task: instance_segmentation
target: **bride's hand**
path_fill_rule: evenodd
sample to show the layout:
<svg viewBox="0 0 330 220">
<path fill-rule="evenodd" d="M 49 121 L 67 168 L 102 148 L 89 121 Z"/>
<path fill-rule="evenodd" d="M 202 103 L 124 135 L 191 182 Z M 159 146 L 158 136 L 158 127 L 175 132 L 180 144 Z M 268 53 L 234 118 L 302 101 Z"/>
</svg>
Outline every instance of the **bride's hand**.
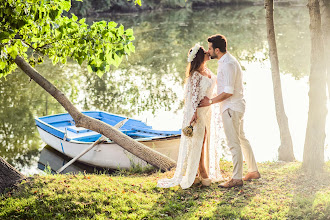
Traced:
<svg viewBox="0 0 330 220">
<path fill-rule="evenodd" d="M 197 115 L 197 111 L 196 111 L 192 118 L 190 122 L 190 125 L 192 125 L 192 124 L 197 122 L 198 116 Z"/>
</svg>

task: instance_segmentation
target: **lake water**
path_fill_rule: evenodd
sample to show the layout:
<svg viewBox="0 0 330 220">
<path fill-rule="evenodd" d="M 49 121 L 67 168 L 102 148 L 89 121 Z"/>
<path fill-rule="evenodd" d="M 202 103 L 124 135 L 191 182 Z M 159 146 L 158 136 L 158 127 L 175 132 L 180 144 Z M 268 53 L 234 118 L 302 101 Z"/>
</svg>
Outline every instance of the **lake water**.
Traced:
<svg viewBox="0 0 330 220">
<path fill-rule="evenodd" d="M 244 71 L 245 98 L 247 102 L 245 117 L 245 126 L 246 136 L 250 141 L 258 162 L 277 160 L 277 148 L 280 144 L 279 131 L 276 119 L 271 74 L 268 54 L 264 7 L 228 7 L 212 9 L 203 9 L 157 12 L 147 12 L 139 14 L 120 15 L 87 20 L 91 22 L 97 20 L 113 20 L 122 24 L 127 28 L 134 28 L 136 52 L 123 61 L 119 68 L 114 68 L 100 79 L 94 74 L 88 73 L 85 66 L 81 67 L 73 63 L 66 66 L 58 65 L 54 66 L 48 61 L 37 67 L 40 73 L 61 89 L 80 110 L 101 110 L 142 120 L 157 129 L 174 130 L 180 129 L 182 121 L 183 87 L 188 49 L 198 42 L 207 47 L 207 36 L 218 33 L 224 34 L 228 38 L 229 50 L 242 64 Z M 41 140 L 34 123 L 34 117 L 65 112 L 63 108 L 48 94 L 21 72 L 19 71 L 0 80 L 0 155 L 16 167 L 26 174 L 38 173 L 37 162 L 41 151 L 45 145 Z M 310 43 L 308 10 L 304 7 L 277 8 L 275 12 L 277 40 L 284 102 L 293 141 L 296 160 L 302 160 L 308 109 L 308 76 L 310 69 Z M 326 160 L 330 159 L 329 141 L 330 129 L 329 116 L 327 121 Z M 208 66 L 215 74 L 217 66 L 216 61 L 209 61 Z"/>
</svg>

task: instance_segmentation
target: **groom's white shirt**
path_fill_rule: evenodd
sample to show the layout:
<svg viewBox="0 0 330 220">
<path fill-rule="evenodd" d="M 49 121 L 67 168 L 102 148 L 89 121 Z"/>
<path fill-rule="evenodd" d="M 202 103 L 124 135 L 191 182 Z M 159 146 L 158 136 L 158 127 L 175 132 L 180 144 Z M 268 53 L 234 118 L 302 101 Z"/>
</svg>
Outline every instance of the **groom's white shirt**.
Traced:
<svg viewBox="0 0 330 220">
<path fill-rule="evenodd" d="M 239 112 L 244 113 L 245 109 L 245 101 L 243 98 L 243 88 L 242 75 L 242 71 L 241 67 L 236 58 L 227 52 L 220 58 L 218 62 L 217 77 L 217 91 L 218 95 L 224 92 L 226 93 L 233 94 L 233 95 L 220 103 L 221 113 L 222 113 L 229 108 L 235 111 Z"/>
</svg>

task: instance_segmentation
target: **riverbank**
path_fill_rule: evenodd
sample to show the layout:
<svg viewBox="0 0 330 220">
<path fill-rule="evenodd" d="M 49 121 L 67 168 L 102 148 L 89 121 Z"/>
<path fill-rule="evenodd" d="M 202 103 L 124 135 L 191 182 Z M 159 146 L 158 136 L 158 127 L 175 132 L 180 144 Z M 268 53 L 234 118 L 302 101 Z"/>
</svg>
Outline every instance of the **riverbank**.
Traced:
<svg viewBox="0 0 330 220">
<path fill-rule="evenodd" d="M 186 8 L 186 9 L 218 7 L 227 6 L 249 6 L 257 5 L 261 6 L 264 4 L 264 0 L 210 0 L 206 1 L 202 0 L 174 0 L 170 1 L 148 0 L 143 0 L 141 6 L 134 3 L 134 1 L 110 0 L 86 0 L 81 2 L 73 1 L 72 3 L 72 7 L 69 13 L 73 13 L 79 16 L 86 17 L 84 16 L 93 17 L 101 15 L 123 13 L 131 13 L 147 11 L 156 11 L 176 9 L 181 9 Z M 304 6 L 307 4 L 307 0 L 275 0 L 275 5 L 280 6 Z"/>
<path fill-rule="evenodd" d="M 168 189 L 156 188 L 157 179 L 173 176 L 173 172 L 161 173 L 155 171 L 144 173 L 137 173 L 126 171 L 121 171 L 110 176 L 105 174 L 93 175 L 86 174 L 72 175 L 49 175 L 35 176 L 23 182 L 15 189 L 0 196 L 0 219 L 118 219 L 250 219 L 330 219 L 330 162 L 327 162 L 324 174 L 311 177 L 302 172 L 300 162 L 288 163 L 271 162 L 259 164 L 259 169 L 262 175 L 262 179 L 246 182 L 242 188 L 226 189 L 219 189 L 215 183 L 210 187 L 204 187 L 197 185 L 183 191 L 179 186 Z M 232 169 L 230 162 L 222 161 L 221 165 L 224 177 L 229 177 Z"/>
</svg>

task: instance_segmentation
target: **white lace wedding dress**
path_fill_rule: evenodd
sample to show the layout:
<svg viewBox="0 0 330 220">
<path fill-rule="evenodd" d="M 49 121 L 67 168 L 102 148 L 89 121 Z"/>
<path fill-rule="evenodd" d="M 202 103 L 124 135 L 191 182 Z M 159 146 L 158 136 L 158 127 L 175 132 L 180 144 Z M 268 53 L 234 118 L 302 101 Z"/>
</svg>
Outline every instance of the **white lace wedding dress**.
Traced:
<svg viewBox="0 0 330 220">
<path fill-rule="evenodd" d="M 197 110 L 198 118 L 193 127 L 193 137 L 188 137 L 182 134 L 181 135 L 181 140 L 176 170 L 172 179 L 162 179 L 158 181 L 157 186 L 164 188 L 180 185 L 183 189 L 188 188 L 193 184 L 198 170 L 201 153 L 204 137 L 206 135 L 204 150 L 204 156 L 205 166 L 209 176 L 214 183 L 223 179 L 221 174 L 219 165 L 220 159 L 220 151 L 221 147 L 220 142 L 220 107 L 218 104 L 214 104 L 208 107 L 198 108 L 197 107 L 200 101 L 206 96 L 210 98 L 214 96 L 214 90 L 216 82 L 216 77 L 208 70 L 211 76 L 211 78 L 204 76 L 197 72 L 194 72 L 192 76 L 188 78 L 185 90 L 185 96 L 184 115 L 182 128 L 188 126 L 196 110 Z"/>
</svg>

